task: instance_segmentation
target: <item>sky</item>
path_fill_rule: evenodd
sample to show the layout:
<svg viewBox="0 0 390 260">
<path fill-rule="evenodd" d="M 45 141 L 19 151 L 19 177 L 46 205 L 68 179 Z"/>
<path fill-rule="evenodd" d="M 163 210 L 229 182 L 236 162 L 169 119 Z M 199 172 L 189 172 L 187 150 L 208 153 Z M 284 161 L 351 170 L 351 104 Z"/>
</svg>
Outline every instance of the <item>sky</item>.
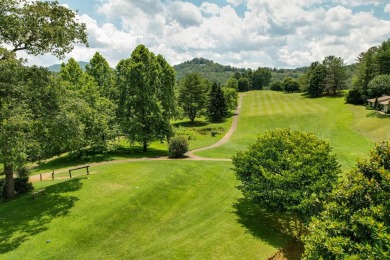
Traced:
<svg viewBox="0 0 390 260">
<path fill-rule="evenodd" d="M 202 57 L 224 65 L 254 69 L 260 67 L 292 68 L 306 66 L 315 61 L 320 61 L 325 57 L 331 55 L 342 57 L 347 64 L 355 63 L 358 55 L 370 47 L 375 46 L 390 38 L 390 0 L 211 0 L 207 1 L 185 0 L 178 1 L 172 0 L 59 0 L 60 3 L 74 10 L 78 10 L 78 19 L 87 25 L 89 48 L 77 44 L 65 60 L 72 57 L 79 61 L 89 61 L 96 51 L 101 53 L 114 68 L 121 59 L 129 58 L 136 45 L 143 44 L 156 54 L 162 54 L 172 66 L 197 57 Z M 28 55 L 28 63 L 45 66 L 63 62 L 50 55 L 36 56 Z"/>
</svg>

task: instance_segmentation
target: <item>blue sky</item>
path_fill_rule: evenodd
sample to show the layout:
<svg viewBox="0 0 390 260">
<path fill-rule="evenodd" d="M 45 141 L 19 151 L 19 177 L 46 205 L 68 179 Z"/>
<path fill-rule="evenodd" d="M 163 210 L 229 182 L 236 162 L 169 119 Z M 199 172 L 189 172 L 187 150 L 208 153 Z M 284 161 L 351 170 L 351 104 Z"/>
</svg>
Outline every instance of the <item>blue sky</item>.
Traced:
<svg viewBox="0 0 390 260">
<path fill-rule="evenodd" d="M 97 50 L 105 57 L 113 67 L 121 59 L 128 58 L 135 47 L 139 44 L 144 44 L 153 52 L 164 55 L 170 64 L 174 65 L 196 57 L 204 57 L 226 65 L 255 68 L 260 66 L 292 68 L 309 65 L 312 61 L 321 60 L 326 56 L 333 55 L 341 57 L 348 63 L 353 63 L 360 53 L 390 38 L 390 1 L 372 0 L 231 0 L 211 0 L 207 1 L 185 0 L 180 1 L 170 0 L 59 0 L 60 3 L 78 11 L 80 21 L 86 23 L 88 29 L 90 48 L 78 46 L 67 56 L 79 60 L 88 61 Z M 50 55 L 28 58 L 32 64 L 47 65 L 60 62 Z"/>
</svg>

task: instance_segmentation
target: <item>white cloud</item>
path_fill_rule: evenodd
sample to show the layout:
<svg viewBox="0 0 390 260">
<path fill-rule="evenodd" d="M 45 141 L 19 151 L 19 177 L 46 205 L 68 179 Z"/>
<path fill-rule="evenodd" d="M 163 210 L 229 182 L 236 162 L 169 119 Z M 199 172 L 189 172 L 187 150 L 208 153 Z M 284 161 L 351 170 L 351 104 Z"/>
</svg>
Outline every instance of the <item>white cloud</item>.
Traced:
<svg viewBox="0 0 390 260">
<path fill-rule="evenodd" d="M 390 13 L 390 4 L 387 4 L 385 7 L 384 12 L 389 13 Z"/>
<path fill-rule="evenodd" d="M 139 44 L 144 44 L 155 53 L 162 53 L 171 64 L 177 64 L 195 57 L 204 57 L 223 64 L 255 68 L 259 66 L 293 67 L 309 65 L 313 61 L 320 60 L 329 55 L 341 56 L 348 63 L 354 62 L 359 53 L 388 39 L 390 32 L 390 21 L 376 17 L 370 12 L 354 12 L 351 7 L 383 4 L 383 1 L 369 0 L 238 0 L 227 0 L 226 6 L 218 5 L 211 0 L 204 2 L 197 6 L 187 1 L 131 0 L 102 0 L 97 10 L 98 14 L 107 18 L 99 21 L 87 15 L 81 15 L 79 19 L 87 24 L 91 48 L 77 46 L 70 55 L 79 60 L 89 60 L 95 51 L 100 51 L 113 67 L 121 59 L 129 57 L 133 49 Z M 237 14 L 235 7 L 239 5 L 245 5 L 246 9 L 243 13 Z M 390 12 L 390 3 L 385 8 L 385 12 Z"/>
</svg>

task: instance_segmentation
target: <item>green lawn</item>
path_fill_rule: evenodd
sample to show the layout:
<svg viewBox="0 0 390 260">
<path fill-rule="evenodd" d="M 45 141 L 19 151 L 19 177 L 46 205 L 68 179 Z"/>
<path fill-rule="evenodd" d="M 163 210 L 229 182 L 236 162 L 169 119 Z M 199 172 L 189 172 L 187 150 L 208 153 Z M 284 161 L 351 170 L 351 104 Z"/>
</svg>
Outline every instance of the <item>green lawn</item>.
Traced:
<svg viewBox="0 0 390 260">
<path fill-rule="evenodd" d="M 237 150 L 243 150 L 255 141 L 257 136 L 268 130 L 279 128 L 287 128 L 315 133 L 320 138 L 329 140 L 342 165 L 344 170 L 350 169 L 355 163 L 357 158 L 367 156 L 374 143 L 384 139 L 390 140 L 390 118 L 386 117 L 380 118 L 372 114 L 372 111 L 367 111 L 364 107 L 360 106 L 346 105 L 343 97 L 325 97 L 313 99 L 305 97 L 301 94 L 285 94 L 280 92 L 266 91 L 251 91 L 244 97 L 242 109 L 239 118 L 238 128 L 229 141 L 223 147 L 197 153 L 197 155 L 207 157 L 228 158 L 235 154 Z"/>
<path fill-rule="evenodd" d="M 142 151 L 142 147 L 136 144 L 130 145 L 123 136 L 120 140 L 115 142 L 116 149 L 105 154 L 88 152 L 81 158 L 77 158 L 71 157 L 65 154 L 53 158 L 44 162 L 39 165 L 33 164 L 32 171 L 32 175 L 36 174 L 48 172 L 78 165 L 97 162 L 119 160 L 133 158 L 152 158 L 164 156 L 169 156 L 167 142 L 156 141 L 151 143 L 148 148 L 148 152 L 144 153 Z M 206 118 L 202 117 L 195 120 L 194 124 L 191 124 L 188 119 L 178 120 L 172 122 L 175 134 L 185 136 L 189 141 L 189 149 L 194 149 L 211 145 L 217 142 L 225 135 L 230 128 L 232 121 L 232 116 L 221 122 L 215 123 L 209 122 Z M 211 136 L 211 131 L 215 131 L 218 133 L 214 136 Z"/>
<path fill-rule="evenodd" d="M 45 181 L 36 184 L 37 188 L 46 187 L 46 197 L 39 197 L 34 200 L 28 195 L 0 205 L 1 230 L 0 259 L 182 259 L 187 258 L 208 259 L 215 258 L 266 259 L 287 243 L 290 238 L 280 232 L 280 224 L 275 223 L 275 217 L 263 213 L 259 214 L 244 201 L 236 187 L 238 183 L 227 162 L 173 161 L 152 161 L 145 163 L 116 164 L 90 168 L 95 174 L 75 178 L 65 181 Z"/>
</svg>

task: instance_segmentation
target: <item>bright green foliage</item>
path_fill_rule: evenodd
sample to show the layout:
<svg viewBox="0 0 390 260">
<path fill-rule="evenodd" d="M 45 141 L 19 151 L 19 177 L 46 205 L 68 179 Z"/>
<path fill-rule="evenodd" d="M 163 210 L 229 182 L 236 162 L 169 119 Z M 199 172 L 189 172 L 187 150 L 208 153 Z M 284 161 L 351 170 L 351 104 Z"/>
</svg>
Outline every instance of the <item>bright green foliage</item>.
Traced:
<svg viewBox="0 0 390 260">
<path fill-rule="evenodd" d="M 60 77 L 65 81 L 70 82 L 74 90 L 81 88 L 80 83 L 82 77 L 84 73 L 77 61 L 73 58 L 70 58 L 67 63 L 62 63 L 61 65 L 61 69 L 59 73 Z"/>
<path fill-rule="evenodd" d="M 169 144 L 168 150 L 170 154 L 171 157 L 176 158 L 183 157 L 184 155 L 188 150 L 189 145 L 188 143 L 188 139 L 183 136 L 177 136 L 170 139 Z"/>
<path fill-rule="evenodd" d="M 191 121 L 193 123 L 196 117 L 197 117 L 202 113 L 205 108 L 207 96 L 207 87 L 205 82 L 199 74 L 195 73 L 188 74 L 181 80 L 179 88 L 179 93 L 178 100 L 179 104 L 183 109 L 186 115 Z"/>
<path fill-rule="evenodd" d="M 283 81 L 279 80 L 278 80 L 271 82 L 270 86 L 270 90 L 277 91 L 283 91 Z"/>
<path fill-rule="evenodd" d="M 346 67 L 342 58 L 333 56 L 327 56 L 329 57 L 325 57 L 322 63 L 325 67 L 326 74 L 325 77 L 325 91 L 329 94 L 336 94 L 338 89 L 339 90 L 344 89 L 346 85 L 347 74 L 346 73 Z"/>
<path fill-rule="evenodd" d="M 368 96 L 373 98 L 376 97 L 380 97 L 383 95 L 390 95 L 390 74 L 388 75 L 379 75 L 377 76 L 369 82 L 367 91 L 368 95 Z"/>
<path fill-rule="evenodd" d="M 162 140 L 172 135 L 172 129 L 169 120 L 173 113 L 174 95 L 173 97 L 174 81 L 174 74 L 168 63 L 161 57 L 157 57 L 152 53 L 143 45 L 139 45 L 133 52 L 130 59 L 120 61 L 117 67 L 117 85 L 119 92 L 119 101 L 118 114 L 123 132 L 131 142 L 137 142 L 142 143 L 144 152 L 146 151 L 148 143 L 156 139 Z"/>
<path fill-rule="evenodd" d="M 335 156 L 331 154 L 331 148 L 328 142 L 318 139 L 314 134 L 284 129 L 268 131 L 249 147 L 247 151 L 239 152 L 233 157 L 234 172 L 242 184 L 240 188 L 244 196 L 268 211 L 286 214 L 296 218 L 304 224 L 308 223 L 311 217 L 317 215 L 323 208 L 323 202 L 332 189 L 332 185 L 341 171 Z"/>
<path fill-rule="evenodd" d="M 309 74 L 308 85 L 306 90 L 308 94 L 312 97 L 316 97 L 320 96 L 323 92 L 325 88 L 326 68 L 324 65 L 318 62 L 315 62 L 311 64 L 310 69 L 308 73 Z"/>
<path fill-rule="evenodd" d="M 358 161 L 357 168 L 348 173 L 338 184 L 335 188 L 325 206 L 325 211 L 320 216 L 313 218 L 309 226 L 309 234 L 304 238 L 305 246 L 304 259 L 390 259 L 390 253 L 390 146 L 388 142 L 383 142 L 377 145 L 371 153 L 370 159 Z"/>
<path fill-rule="evenodd" d="M 272 77 L 271 70 L 268 68 L 258 68 L 257 70 L 253 72 L 252 77 L 252 89 L 256 90 L 260 90 L 262 89 L 270 83 Z"/>
<path fill-rule="evenodd" d="M 56 117 L 55 122 L 58 128 L 63 129 L 63 126 L 68 124 L 72 128 L 57 134 L 60 138 L 67 141 L 58 141 L 60 151 L 70 151 L 78 153 L 86 147 L 103 151 L 109 149 L 109 141 L 116 137 L 118 132 L 115 114 L 116 107 L 112 101 L 105 97 L 103 93 L 104 89 L 99 86 L 94 78 L 88 74 L 84 73 L 76 61 L 71 58 L 67 64 L 62 64 L 60 74 L 61 78 L 65 81 L 58 84 L 64 84 L 70 93 L 69 99 L 62 104 L 62 114 Z"/>
<path fill-rule="evenodd" d="M 299 91 L 300 87 L 300 86 L 297 80 L 290 78 L 286 78 L 283 82 L 283 90 L 288 93 L 291 93 Z"/>
<path fill-rule="evenodd" d="M 234 77 L 230 77 L 232 78 L 229 78 L 226 84 L 226 87 L 235 89 L 236 91 L 238 88 L 238 80 Z"/>
<path fill-rule="evenodd" d="M 209 102 L 207 111 L 209 119 L 214 122 L 219 121 L 224 118 L 227 114 L 228 110 L 224 96 L 220 86 L 216 83 L 213 83 L 211 90 L 209 94 Z"/>
<path fill-rule="evenodd" d="M 224 96 L 225 100 L 228 110 L 232 111 L 236 109 L 238 104 L 238 94 L 236 89 L 231 88 L 227 87 L 223 87 L 222 89 Z"/>
<path fill-rule="evenodd" d="M 94 78 L 99 88 L 100 93 L 105 97 L 111 100 L 115 100 L 118 95 L 116 88 L 114 75 L 114 71 L 110 67 L 108 63 L 104 57 L 98 52 L 96 52 L 93 57 L 90 61 L 86 66 L 86 70 L 87 74 L 88 74 Z"/>
<path fill-rule="evenodd" d="M 24 50 L 29 54 L 37 55 L 40 54 L 51 53 L 59 58 L 63 58 L 65 54 L 72 50 L 74 42 L 87 44 L 86 24 L 78 23 L 75 12 L 59 4 L 58 1 L 26 1 L 28 0 L 12 1 L 6 0 L 1 2 L 0 9 L 0 44 L 12 45 L 11 51 L 15 52 L 20 50 Z"/>
<path fill-rule="evenodd" d="M 236 89 L 240 92 L 250 91 L 249 90 L 249 80 L 247 78 L 243 77 L 239 79 L 238 80 L 238 84 L 237 82 L 238 88 Z"/>
</svg>

